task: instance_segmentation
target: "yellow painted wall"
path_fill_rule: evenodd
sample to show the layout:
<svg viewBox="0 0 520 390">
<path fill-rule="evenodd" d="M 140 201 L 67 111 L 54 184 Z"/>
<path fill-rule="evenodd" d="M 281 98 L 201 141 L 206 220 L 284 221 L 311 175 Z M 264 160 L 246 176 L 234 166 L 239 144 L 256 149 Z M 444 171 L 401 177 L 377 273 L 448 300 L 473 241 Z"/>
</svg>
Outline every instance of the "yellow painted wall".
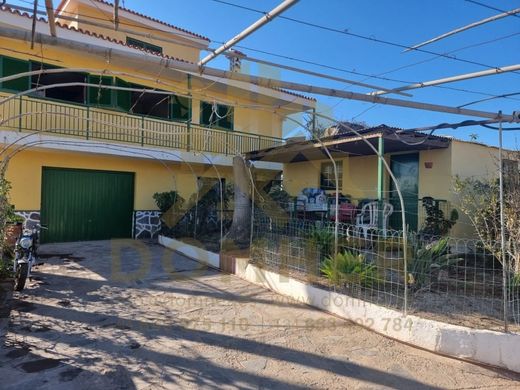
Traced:
<svg viewBox="0 0 520 390">
<path fill-rule="evenodd" d="M 6 177 L 12 183 L 11 200 L 17 210 L 39 210 L 41 199 L 41 175 L 43 166 L 86 169 L 108 170 L 130 172 L 135 172 L 135 194 L 134 209 L 139 210 L 157 209 L 151 196 L 156 192 L 177 190 L 183 198 L 187 199 L 195 192 L 196 176 L 211 177 L 218 177 L 212 166 L 192 165 L 195 175 L 191 171 L 187 164 L 175 163 L 166 164 L 168 168 L 158 161 L 124 157 L 106 156 L 58 151 L 26 150 L 15 155 L 9 165 Z M 218 167 L 220 175 L 228 180 L 232 180 L 232 167 Z"/>
<path fill-rule="evenodd" d="M 427 150 L 419 152 L 419 198 L 428 197 L 432 197 L 438 199 L 450 200 L 452 193 L 451 189 L 452 179 L 451 167 L 452 161 L 451 155 L 452 155 L 451 147 L 444 149 Z M 432 168 L 426 168 L 425 163 L 433 163 Z"/>
<path fill-rule="evenodd" d="M 181 45 L 122 32 L 114 30 L 114 26 L 112 22 L 113 15 L 104 12 L 99 9 L 88 4 L 79 4 L 66 9 L 66 16 L 79 15 L 79 21 L 75 22 L 60 20 L 64 24 L 72 23 L 73 26 L 77 27 L 125 42 L 127 36 L 159 46 L 163 48 L 163 53 L 173 57 L 183 59 L 192 62 L 198 62 L 200 55 L 200 51 L 198 48 Z M 140 33 L 150 33 L 150 29 L 145 25 L 124 17 L 120 16 L 120 27 L 123 29 L 133 30 Z M 152 34 L 158 37 L 165 38 L 169 40 L 178 40 L 182 43 L 186 43 L 190 44 L 190 40 L 182 39 L 183 32 L 179 31 L 179 35 L 154 30 Z M 105 28 L 81 22 L 82 19 L 100 24 L 106 24 Z M 169 29 L 165 25 L 163 29 Z"/>
</svg>

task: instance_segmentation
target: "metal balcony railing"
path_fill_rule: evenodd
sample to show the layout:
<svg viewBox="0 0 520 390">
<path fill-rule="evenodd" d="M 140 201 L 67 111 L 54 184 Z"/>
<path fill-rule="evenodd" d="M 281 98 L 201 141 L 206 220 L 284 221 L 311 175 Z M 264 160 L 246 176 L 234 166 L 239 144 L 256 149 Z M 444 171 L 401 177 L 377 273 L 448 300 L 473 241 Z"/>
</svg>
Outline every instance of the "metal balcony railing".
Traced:
<svg viewBox="0 0 520 390">
<path fill-rule="evenodd" d="M 4 129 L 25 132 L 34 132 L 61 135 L 96 140 L 105 140 L 117 143 L 126 143 L 191 151 L 205 152 L 229 155 L 234 155 L 260 149 L 282 145 L 284 139 L 242 132 L 210 128 L 190 123 L 165 120 L 123 112 L 112 109 L 63 102 L 36 97 L 21 96 L 2 103 L 2 99 L 13 95 L 0 91 L 0 129 Z"/>
</svg>

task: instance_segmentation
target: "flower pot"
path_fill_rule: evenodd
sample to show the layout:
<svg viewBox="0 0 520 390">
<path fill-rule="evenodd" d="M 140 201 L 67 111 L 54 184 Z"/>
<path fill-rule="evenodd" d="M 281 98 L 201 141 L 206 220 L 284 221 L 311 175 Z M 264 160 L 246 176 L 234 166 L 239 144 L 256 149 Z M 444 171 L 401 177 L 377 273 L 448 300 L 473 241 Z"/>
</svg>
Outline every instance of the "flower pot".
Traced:
<svg viewBox="0 0 520 390">
<path fill-rule="evenodd" d="M 17 223 L 15 224 L 10 224 L 6 225 L 5 235 L 6 245 L 10 247 L 14 247 L 17 239 L 21 235 L 22 231 L 22 223 Z"/>
</svg>

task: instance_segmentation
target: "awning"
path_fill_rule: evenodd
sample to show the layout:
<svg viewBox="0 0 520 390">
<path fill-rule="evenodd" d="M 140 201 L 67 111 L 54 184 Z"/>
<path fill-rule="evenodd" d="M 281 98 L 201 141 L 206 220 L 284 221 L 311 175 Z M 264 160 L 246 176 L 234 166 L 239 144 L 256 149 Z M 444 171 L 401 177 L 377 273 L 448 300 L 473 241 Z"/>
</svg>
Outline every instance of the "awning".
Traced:
<svg viewBox="0 0 520 390">
<path fill-rule="evenodd" d="M 328 159 L 325 146 L 334 158 L 374 155 L 376 154 L 360 136 L 339 134 L 334 136 L 323 138 L 321 143 L 316 140 L 310 140 L 294 142 L 288 141 L 285 145 L 250 152 L 246 154 L 246 158 L 253 161 L 265 161 L 286 163 Z M 449 138 L 424 134 L 419 132 L 402 132 L 386 126 L 377 130 L 362 131 L 363 136 L 377 151 L 379 138 L 383 137 L 385 153 L 410 152 L 446 148 L 450 145 L 451 140 Z"/>
</svg>

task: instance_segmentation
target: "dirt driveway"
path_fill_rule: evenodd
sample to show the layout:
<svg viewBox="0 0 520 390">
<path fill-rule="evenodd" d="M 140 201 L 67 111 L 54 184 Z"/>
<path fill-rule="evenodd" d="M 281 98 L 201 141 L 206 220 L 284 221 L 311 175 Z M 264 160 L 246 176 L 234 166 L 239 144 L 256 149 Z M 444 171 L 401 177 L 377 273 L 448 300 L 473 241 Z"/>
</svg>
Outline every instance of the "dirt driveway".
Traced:
<svg viewBox="0 0 520 390">
<path fill-rule="evenodd" d="M 438 356 L 403 345 L 250 284 L 235 277 L 203 268 L 195 262 L 152 243 L 123 240 L 42 246 L 42 264 L 35 269 L 34 280 L 22 294 L 16 294 L 8 331 L 0 357 L 0 389 L 178 389 L 182 388 L 351 389 L 397 388 L 402 389 L 446 388 L 461 389 L 520 388 L 517 376 Z"/>
</svg>

